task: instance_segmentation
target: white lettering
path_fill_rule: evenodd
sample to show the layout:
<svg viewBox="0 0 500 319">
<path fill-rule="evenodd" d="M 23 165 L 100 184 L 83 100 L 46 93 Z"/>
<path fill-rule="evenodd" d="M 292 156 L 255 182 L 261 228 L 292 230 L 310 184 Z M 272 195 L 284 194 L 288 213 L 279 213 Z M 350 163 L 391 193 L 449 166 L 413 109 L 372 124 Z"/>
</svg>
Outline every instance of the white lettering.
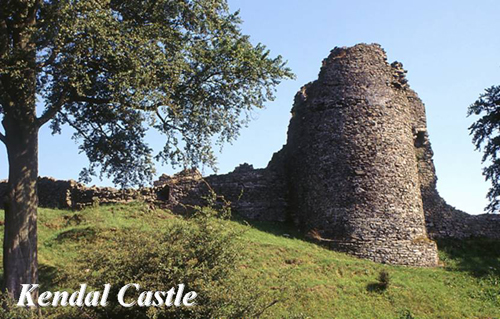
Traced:
<svg viewBox="0 0 500 319">
<path fill-rule="evenodd" d="M 20 306 L 25 307 L 25 306 L 34 307 L 35 305 L 33 301 L 31 293 L 40 286 L 38 285 L 40 284 L 22 284 L 22 290 L 20 294 L 19 300 L 16 306 Z M 27 300 L 28 304 L 26 305 L 25 303 Z"/>
<path fill-rule="evenodd" d="M 52 293 L 50 291 L 46 291 L 41 294 L 40 295 L 38 299 L 38 305 L 42 307 L 48 306 L 50 303 L 50 298 L 52 297 Z"/>
<path fill-rule="evenodd" d="M 72 293 L 69 299 L 69 305 L 71 306 L 75 306 L 82 307 L 83 305 L 84 297 L 87 285 L 88 284 L 81 284 L 80 290 L 76 292 Z"/>
<path fill-rule="evenodd" d="M 126 303 L 124 300 L 124 296 L 127 290 L 130 286 L 134 286 L 138 291 L 140 288 L 141 287 L 137 284 L 133 283 L 134 284 L 128 284 L 122 287 L 119 292 L 117 297 L 120 304 L 121 305 L 124 307 L 128 308 L 133 306 L 137 302 Z"/>
<path fill-rule="evenodd" d="M 99 301 L 100 293 L 101 292 L 95 291 L 91 291 L 93 292 L 89 292 L 85 298 L 85 305 L 88 307 L 92 307 L 90 306 L 97 307 Z"/>
<path fill-rule="evenodd" d="M 67 306 L 68 304 L 69 293 L 65 291 L 59 292 L 61 291 L 58 291 L 54 293 L 54 298 L 52 302 L 52 306 L 54 307 L 58 306 L 59 300 L 61 305 L 62 306 Z M 39 303 L 41 306 L 40 302 Z"/>
<path fill-rule="evenodd" d="M 38 306 L 42 307 L 51 306 L 55 307 L 60 306 L 96 307 L 100 306 L 104 307 L 108 305 L 107 301 L 111 288 L 111 284 L 105 284 L 103 291 L 94 291 L 86 292 L 87 284 L 80 284 L 80 289 L 71 293 L 64 291 L 58 291 L 54 292 L 46 291 L 40 294 L 35 302 L 33 301 L 34 291 L 39 288 L 39 284 L 22 284 L 22 289 L 16 306 L 25 307 L 34 307 Z M 190 291 L 184 294 L 185 288 L 185 284 L 178 284 L 177 289 L 174 287 L 167 291 L 142 291 L 135 300 L 131 300 L 132 292 L 127 299 L 125 295 L 130 287 L 134 287 L 137 292 L 141 290 L 140 284 L 135 283 L 124 285 L 119 291 L 117 297 L 119 304 L 125 308 L 129 308 L 134 306 L 145 307 L 160 307 L 164 306 L 169 307 L 173 306 L 178 307 L 183 306 L 190 307 L 196 304 L 195 300 L 198 295 L 195 291 Z"/>
<path fill-rule="evenodd" d="M 107 305 L 107 298 L 108 298 L 111 286 L 110 284 L 105 284 L 105 287 L 100 304 L 103 307 Z"/>
<path fill-rule="evenodd" d="M 152 303 L 153 292 L 151 291 L 143 291 L 139 296 L 138 301 L 138 305 L 141 307 L 150 307 Z"/>
<path fill-rule="evenodd" d="M 197 297 L 197 293 L 194 291 L 190 291 L 184 296 L 183 301 L 183 305 L 189 307 L 193 306 L 195 303 L 194 301 L 190 302 L 190 301 L 195 299 Z"/>
<path fill-rule="evenodd" d="M 182 294 L 183 294 L 184 289 L 185 285 L 183 284 L 179 284 L 178 287 L 178 291 L 177 291 L 175 300 L 174 305 L 177 307 L 181 305 Z"/>
<path fill-rule="evenodd" d="M 176 289 L 172 288 L 167 292 L 167 299 L 166 297 L 165 305 L 168 307 L 172 306 L 173 304 L 172 300 L 174 295 L 175 295 L 175 290 Z"/>
<path fill-rule="evenodd" d="M 153 306 L 158 307 L 159 307 L 163 306 L 164 302 L 164 299 L 161 297 L 165 297 L 166 293 L 165 291 L 156 291 L 154 294 L 156 301 L 153 302 Z"/>
</svg>

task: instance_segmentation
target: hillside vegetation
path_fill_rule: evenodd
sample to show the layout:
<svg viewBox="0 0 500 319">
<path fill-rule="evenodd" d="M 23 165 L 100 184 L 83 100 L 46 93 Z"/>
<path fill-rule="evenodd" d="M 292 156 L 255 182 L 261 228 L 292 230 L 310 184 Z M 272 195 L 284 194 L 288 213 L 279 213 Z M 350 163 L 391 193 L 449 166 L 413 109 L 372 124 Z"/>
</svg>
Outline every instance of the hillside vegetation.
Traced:
<svg viewBox="0 0 500 319">
<path fill-rule="evenodd" d="M 200 290 L 220 295 L 221 305 L 232 298 L 243 305 L 245 299 L 256 300 L 254 313 L 267 318 L 500 318 L 500 242 L 487 240 L 449 241 L 438 242 L 442 267 L 429 269 L 382 265 L 329 250 L 306 240 L 285 225 L 267 223 L 250 223 L 240 220 L 226 220 L 206 216 L 210 221 L 197 228 L 191 225 L 194 221 L 173 215 L 163 210 L 153 210 L 141 203 L 128 204 L 88 208 L 79 212 L 48 209 L 39 209 L 39 255 L 41 291 L 63 289 L 68 290 L 77 289 L 86 272 L 92 274 L 99 273 L 94 267 L 112 267 L 108 262 L 114 259 L 118 263 L 147 255 L 141 249 L 120 255 L 120 247 L 133 247 L 128 241 L 138 236 L 152 243 L 147 249 L 156 249 L 161 229 L 171 229 L 174 224 L 181 224 L 188 229 L 176 232 L 198 246 L 205 238 L 195 235 L 197 231 L 203 232 L 205 227 L 224 232 L 226 236 L 234 236 L 240 258 L 235 258 L 232 278 L 235 294 L 216 285 L 218 280 L 205 282 Z M 43 317 L 65 317 L 78 315 L 80 310 L 59 307 L 42 309 Z M 179 264 L 167 264 L 162 272 L 169 272 L 168 267 L 179 269 Z M 228 259 L 233 257 L 230 250 L 227 255 L 220 254 L 219 261 Z M 222 273 L 213 274 L 205 267 L 204 271 L 216 278 L 223 278 Z M 206 242 L 223 245 L 223 241 L 210 238 Z M 226 309 L 218 310 L 210 309 L 211 313 L 225 313 Z M 168 238 L 162 238 L 162 245 L 170 245 Z M 191 280 L 196 281 L 197 274 L 193 271 Z M 101 258 L 102 264 L 95 262 L 96 258 Z M 163 283 L 166 287 L 172 287 L 171 283 Z M 166 264 L 161 259 L 157 265 Z M 175 249 L 186 249 L 182 245 Z M 93 258 L 95 263 L 87 264 Z M 113 258 L 106 261 L 107 255 Z"/>
</svg>

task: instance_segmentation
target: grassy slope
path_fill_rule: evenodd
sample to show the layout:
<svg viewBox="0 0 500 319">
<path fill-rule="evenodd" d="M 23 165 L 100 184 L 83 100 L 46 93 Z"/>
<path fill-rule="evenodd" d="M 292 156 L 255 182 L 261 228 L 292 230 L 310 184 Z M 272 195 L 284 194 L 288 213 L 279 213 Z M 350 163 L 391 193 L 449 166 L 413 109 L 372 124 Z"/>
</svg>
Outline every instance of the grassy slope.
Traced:
<svg viewBox="0 0 500 319">
<path fill-rule="evenodd" d="M 234 227 L 245 231 L 242 238 L 246 246 L 244 263 L 241 267 L 241 274 L 251 277 L 255 284 L 276 290 L 285 283 L 290 300 L 276 304 L 265 313 L 272 318 L 281 317 L 291 313 L 316 318 L 412 318 L 473 318 L 500 318 L 500 242 L 480 240 L 463 242 L 453 241 L 440 242 L 440 255 L 445 267 L 428 269 L 388 266 L 354 258 L 344 254 L 331 251 L 306 241 L 287 227 L 265 223 L 248 224 L 236 221 L 226 221 L 228 227 Z M 112 234 L 115 230 L 131 227 L 151 232 L 153 224 L 167 224 L 175 217 L 164 211 L 150 211 L 142 204 L 133 204 L 88 209 L 81 212 L 45 209 L 39 209 L 39 260 L 41 272 L 42 291 L 46 289 L 65 288 L 64 281 L 56 280 L 57 275 L 69 270 L 68 265 L 76 262 L 82 237 L 92 237 L 96 232 Z M 374 289 L 380 270 L 387 270 L 391 276 L 391 285 L 385 292 Z"/>
</svg>

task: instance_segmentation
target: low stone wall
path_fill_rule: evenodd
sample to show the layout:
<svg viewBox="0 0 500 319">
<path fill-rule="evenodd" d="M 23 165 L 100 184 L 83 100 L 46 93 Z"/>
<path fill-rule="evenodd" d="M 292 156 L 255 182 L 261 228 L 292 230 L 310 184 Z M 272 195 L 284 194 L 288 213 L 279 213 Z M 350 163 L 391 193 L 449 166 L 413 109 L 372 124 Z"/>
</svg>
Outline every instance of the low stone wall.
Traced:
<svg viewBox="0 0 500 319">
<path fill-rule="evenodd" d="M 133 189 L 129 189 L 121 190 L 109 187 L 88 187 L 82 184 L 72 180 L 67 181 L 54 179 L 49 177 L 40 177 L 38 180 L 38 194 L 40 207 L 65 209 L 81 209 L 99 203 L 103 204 L 108 203 L 125 203 L 137 200 L 143 200 L 148 202 L 152 202 L 156 200 L 156 191 L 152 188 L 146 188 L 137 190 Z M 7 189 L 7 181 L 3 180 L 0 184 L 0 208 L 4 208 L 4 199 Z"/>
<path fill-rule="evenodd" d="M 132 201 L 141 200 L 170 209 L 178 213 L 183 213 L 193 205 L 205 205 L 203 198 L 208 195 L 210 188 L 230 202 L 234 212 L 247 219 L 267 221 L 284 222 L 288 219 L 287 189 L 285 181 L 278 172 L 271 168 L 263 169 L 253 169 L 252 165 L 242 164 L 231 173 L 223 175 L 212 175 L 204 178 L 197 170 L 190 170 L 181 172 L 173 176 L 164 175 L 156 182 L 154 187 L 137 190 L 121 190 L 108 187 L 89 187 L 71 180 L 67 181 L 44 177 L 40 178 L 38 183 L 39 207 L 67 209 L 81 209 L 98 203 L 102 204 L 113 203 L 127 203 Z M 500 215 L 496 214 L 469 215 L 450 206 L 440 197 L 425 196 L 424 205 L 427 233 L 431 239 L 446 238 L 455 238 L 459 239 L 477 237 L 500 239 Z M 0 184 L 0 198 L 4 198 L 7 188 L 7 183 L 4 179 Z M 371 247 L 376 241 L 372 239 L 366 241 L 366 247 Z M 4 208 L 1 199 L 0 208 Z M 368 221 L 365 226 L 371 227 Z"/>
<path fill-rule="evenodd" d="M 287 217 L 287 203 L 286 195 L 287 193 L 285 181 L 278 173 L 268 169 L 254 169 L 252 165 L 245 164 L 239 166 L 231 173 L 224 175 L 213 175 L 206 178 L 206 180 L 216 193 L 221 194 L 232 203 L 232 208 L 240 215 L 248 219 L 266 221 L 275 221 L 284 222 Z"/>
<path fill-rule="evenodd" d="M 108 187 L 88 187 L 72 180 L 66 181 L 45 177 L 38 178 L 38 186 L 39 206 L 48 208 L 71 209 L 81 209 L 95 204 L 126 203 L 139 200 L 148 202 L 169 209 L 180 214 L 188 212 L 195 205 L 202 206 L 207 204 L 207 198 L 213 190 L 221 203 L 225 202 L 229 203 L 233 211 L 246 219 L 282 222 L 286 220 L 286 193 L 284 180 L 278 177 L 277 173 L 267 169 L 254 169 L 251 165 L 242 164 L 229 174 L 221 175 L 213 175 L 203 178 L 197 169 L 185 170 L 172 176 L 163 175 L 149 188 L 120 190 Z M 5 198 L 7 187 L 7 181 L 0 181 L 0 198 Z M 3 199 L 0 203 L 0 208 L 5 208 Z"/>
<path fill-rule="evenodd" d="M 284 222 L 288 219 L 287 188 L 286 184 L 280 173 L 271 168 L 263 169 L 253 169 L 252 165 L 242 164 L 229 174 L 221 175 L 212 175 L 204 178 L 197 170 L 189 170 L 181 172 L 173 176 L 163 175 L 155 183 L 154 187 L 137 190 L 121 190 L 108 187 L 89 187 L 71 180 L 67 181 L 44 177 L 40 178 L 38 183 L 39 207 L 67 209 L 81 209 L 95 204 L 124 203 L 141 200 L 167 208 L 179 213 L 183 213 L 193 205 L 206 205 L 204 197 L 208 196 L 210 188 L 229 201 L 234 212 L 245 218 L 253 220 Z M 500 215 L 496 214 L 469 215 L 450 206 L 440 197 L 425 196 L 424 205 L 427 233 L 431 239 L 446 238 L 459 238 L 482 237 L 500 239 Z M 0 184 L 0 198 L 4 198 L 7 188 L 7 183 L 4 179 Z M 370 228 L 370 222 L 365 222 L 366 226 Z M 3 199 L 0 204 L 3 210 Z"/>
<path fill-rule="evenodd" d="M 426 212 L 426 223 L 429 236 L 434 239 L 445 238 L 454 238 L 458 239 L 479 237 L 496 239 L 500 239 L 500 214 L 491 214 L 471 215 L 456 209 L 445 202 L 440 197 L 435 199 L 433 204 L 424 201 L 424 207 L 428 206 Z"/>
</svg>

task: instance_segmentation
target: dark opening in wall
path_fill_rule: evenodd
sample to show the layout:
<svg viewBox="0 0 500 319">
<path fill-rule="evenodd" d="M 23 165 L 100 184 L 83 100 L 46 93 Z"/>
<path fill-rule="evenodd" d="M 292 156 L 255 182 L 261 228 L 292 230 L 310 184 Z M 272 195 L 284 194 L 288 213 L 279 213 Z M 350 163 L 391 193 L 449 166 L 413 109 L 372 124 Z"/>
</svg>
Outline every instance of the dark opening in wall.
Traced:
<svg viewBox="0 0 500 319">
<path fill-rule="evenodd" d="M 426 141 L 426 132 L 424 131 L 418 131 L 414 140 L 414 146 L 418 148 L 421 147 L 423 147 Z"/>
<path fill-rule="evenodd" d="M 157 193 L 158 199 L 166 201 L 170 201 L 172 200 L 171 187 L 170 187 L 167 185 L 166 185 Z"/>
</svg>

